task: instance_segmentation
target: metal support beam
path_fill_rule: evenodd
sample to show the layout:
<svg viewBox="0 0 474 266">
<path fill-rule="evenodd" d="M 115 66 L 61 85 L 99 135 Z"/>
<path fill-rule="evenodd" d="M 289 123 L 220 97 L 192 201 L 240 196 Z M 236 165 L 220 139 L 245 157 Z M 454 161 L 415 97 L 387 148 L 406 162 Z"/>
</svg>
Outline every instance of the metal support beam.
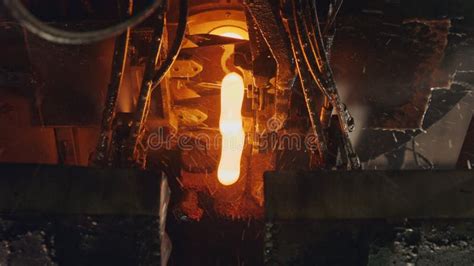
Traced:
<svg viewBox="0 0 474 266">
<path fill-rule="evenodd" d="M 0 214 L 49 214 L 72 215 L 76 214 L 87 215 L 146 215 L 157 216 L 161 213 L 166 214 L 164 207 L 169 196 L 166 179 L 159 174 L 131 169 L 110 169 L 75 167 L 26 164 L 0 164 Z"/>
<path fill-rule="evenodd" d="M 435 170 L 437 171 L 321 171 L 301 173 L 290 172 L 286 173 L 268 172 L 265 176 L 265 216 L 267 221 L 289 221 L 343 219 L 403 219 L 407 218 L 418 219 L 459 218 L 474 218 L 474 175 L 472 171 L 455 170 L 451 171 Z"/>
<path fill-rule="evenodd" d="M 0 264 L 45 265 L 167 265 L 171 246 L 165 231 L 166 214 L 169 198 L 169 190 L 165 176 L 156 172 L 147 172 L 134 169 L 108 169 L 25 164 L 0 164 Z"/>
</svg>

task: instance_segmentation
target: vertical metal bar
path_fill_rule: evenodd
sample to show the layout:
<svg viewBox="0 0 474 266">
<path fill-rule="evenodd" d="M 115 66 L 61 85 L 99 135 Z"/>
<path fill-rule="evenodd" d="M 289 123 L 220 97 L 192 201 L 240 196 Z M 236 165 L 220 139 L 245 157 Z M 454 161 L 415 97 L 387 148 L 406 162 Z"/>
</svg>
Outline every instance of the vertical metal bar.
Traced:
<svg viewBox="0 0 474 266">
<path fill-rule="evenodd" d="M 115 39 L 115 43 L 110 80 L 107 91 L 106 100 L 104 107 L 102 119 L 98 144 L 97 144 L 95 157 L 93 160 L 93 164 L 100 165 L 105 165 L 108 154 L 112 128 L 112 124 L 115 116 L 115 111 L 120 88 L 122 83 L 124 70 L 127 62 L 128 48 L 130 33 L 130 27 L 124 33 L 120 35 Z M 133 12 L 134 0 L 129 0 L 127 8 L 124 10 L 121 4 L 121 1 L 118 2 L 119 17 L 130 16 Z"/>
<path fill-rule="evenodd" d="M 158 55 L 159 47 L 161 47 L 161 37 L 164 26 L 164 15 L 162 14 L 163 23 L 162 27 L 155 28 L 153 37 L 154 43 L 151 48 L 149 60 L 146 67 L 144 77 L 138 100 L 137 107 L 130 131 L 130 136 L 128 144 L 130 149 L 129 153 L 127 155 L 127 159 L 132 162 L 138 160 L 140 156 L 139 151 L 140 146 L 139 143 L 140 136 L 143 134 L 144 124 L 147 118 L 149 109 L 151 92 L 156 88 L 157 88 L 175 61 L 179 54 L 184 37 L 187 23 L 188 7 L 188 0 L 181 0 L 180 4 L 179 21 L 176 36 L 172 46 L 165 60 L 156 72 L 155 69 L 156 57 L 151 56 L 154 54 Z"/>
<path fill-rule="evenodd" d="M 307 66 L 315 81 L 323 92 L 329 99 L 339 118 L 344 148 L 347 153 L 351 165 L 347 166 L 351 169 L 356 169 L 360 168 L 360 162 L 353 148 L 349 138 L 349 133 L 353 128 L 352 118 L 347 110 L 346 106 L 341 102 L 327 57 L 319 25 L 319 21 L 316 8 L 315 1 L 306 1 L 292 0 L 293 12 L 293 16 L 295 21 L 296 33 L 299 38 L 300 44 Z M 314 71 L 314 66 L 319 66 L 319 71 Z"/>
<path fill-rule="evenodd" d="M 96 148 L 96 155 L 94 160 L 94 164 L 101 165 L 105 164 L 108 152 L 113 120 L 115 116 L 115 111 L 120 87 L 122 82 L 124 69 L 126 64 L 128 51 L 128 47 L 130 32 L 129 28 L 125 33 L 117 37 L 115 41 L 114 56 L 113 55 L 112 69 L 109 86 L 108 87 L 101 125 L 101 129 L 98 144 Z"/>
<path fill-rule="evenodd" d="M 292 48 L 296 64 L 307 109 L 309 118 L 311 123 L 311 127 L 312 133 L 316 138 L 320 159 L 322 163 L 321 166 L 324 167 L 327 162 L 328 148 L 324 133 L 320 121 L 318 108 L 316 104 L 317 102 L 315 98 L 315 83 L 313 80 L 309 80 L 310 74 L 307 66 L 303 57 L 304 52 L 302 50 L 299 44 L 301 41 L 298 36 L 297 31 L 297 22 L 293 15 L 288 21 L 288 25 L 290 33 Z M 292 7 L 292 13 L 294 13 L 294 7 Z"/>
<path fill-rule="evenodd" d="M 132 162 L 138 159 L 137 150 L 137 146 L 138 139 L 142 132 L 144 124 L 148 115 L 148 109 L 149 111 L 154 76 L 156 72 L 155 68 L 160 52 L 162 45 L 162 38 L 165 26 L 165 7 L 163 7 L 157 11 L 155 22 L 155 26 L 153 30 L 153 34 L 147 60 L 145 67 L 143 79 L 141 85 L 137 106 L 130 131 L 131 140 L 128 144 L 127 161 Z"/>
<path fill-rule="evenodd" d="M 275 101 L 275 111 L 276 119 L 280 120 L 281 124 L 283 125 L 287 118 L 290 104 L 289 101 L 291 94 L 291 90 L 295 81 L 295 65 L 292 59 L 291 52 L 290 41 L 286 33 L 282 19 L 275 13 L 275 1 L 267 0 L 245 0 L 244 4 L 248 9 L 258 27 L 270 50 L 277 64 L 276 84 Z"/>
</svg>

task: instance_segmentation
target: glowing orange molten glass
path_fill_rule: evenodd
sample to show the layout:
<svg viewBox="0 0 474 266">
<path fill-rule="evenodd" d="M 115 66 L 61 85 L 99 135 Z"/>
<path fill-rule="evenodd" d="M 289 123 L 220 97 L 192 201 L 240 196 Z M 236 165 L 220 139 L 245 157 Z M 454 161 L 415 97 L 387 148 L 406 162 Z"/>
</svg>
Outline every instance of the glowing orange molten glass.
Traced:
<svg viewBox="0 0 474 266">
<path fill-rule="evenodd" d="M 244 95 L 244 83 L 242 77 L 238 74 L 233 72 L 228 74 L 223 78 L 221 88 L 221 111 L 219 124 L 220 132 L 222 136 L 222 150 L 218 170 L 218 179 L 220 183 L 227 186 L 235 183 L 239 179 L 241 158 L 245 140 L 245 135 L 243 127 L 241 111 Z"/>
<path fill-rule="evenodd" d="M 249 39 L 247 31 L 241 28 L 233 26 L 222 26 L 211 31 L 209 34 L 222 36 L 224 37 L 228 37 L 236 39 L 247 40 Z"/>
</svg>

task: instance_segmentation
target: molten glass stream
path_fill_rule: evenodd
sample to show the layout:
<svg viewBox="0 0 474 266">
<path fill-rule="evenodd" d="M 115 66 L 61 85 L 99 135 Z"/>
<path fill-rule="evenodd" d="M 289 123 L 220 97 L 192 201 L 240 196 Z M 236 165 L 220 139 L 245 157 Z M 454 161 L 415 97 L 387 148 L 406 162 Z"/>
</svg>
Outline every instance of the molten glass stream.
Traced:
<svg viewBox="0 0 474 266">
<path fill-rule="evenodd" d="M 233 184 L 238 181 L 240 174 L 240 168 L 242 153 L 244 147 L 245 135 L 243 127 L 241 111 L 244 95 L 244 83 L 242 77 L 238 74 L 233 72 L 228 74 L 223 78 L 221 88 L 221 111 L 219 124 L 220 132 L 222 136 L 222 150 L 218 170 L 218 179 L 220 183 L 227 186 Z"/>
</svg>

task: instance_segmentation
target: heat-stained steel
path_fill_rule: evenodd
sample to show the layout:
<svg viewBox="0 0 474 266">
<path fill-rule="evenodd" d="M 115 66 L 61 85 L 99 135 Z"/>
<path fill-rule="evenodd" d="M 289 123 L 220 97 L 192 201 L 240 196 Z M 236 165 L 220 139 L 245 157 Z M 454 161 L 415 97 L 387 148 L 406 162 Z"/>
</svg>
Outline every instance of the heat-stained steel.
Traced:
<svg viewBox="0 0 474 266">
<path fill-rule="evenodd" d="M 335 0 L 169 0 L 143 1 L 119 0 L 56 0 L 46 7 L 43 0 L 0 0 L 10 7 L 25 5 L 33 15 L 61 28 L 78 29 L 84 34 L 40 32 L 21 17 L 19 23 L 0 13 L 0 96 L 0 161 L 85 165 L 90 161 L 106 169 L 23 165 L 0 165 L 0 264 L 119 265 L 157 265 L 169 250 L 164 233 L 165 219 L 175 248 L 170 265 L 261 265 L 264 256 L 266 265 L 382 265 L 390 264 L 471 265 L 474 260 L 474 182 L 470 171 L 440 171 L 436 156 L 443 155 L 454 161 L 472 112 L 468 97 L 474 84 L 473 73 L 473 4 L 466 0 L 451 4 L 429 0 L 407 1 L 377 0 L 367 2 Z M 124 28 L 113 14 L 134 1 L 138 11 L 126 23 L 160 3 L 157 13 L 116 40 L 113 62 L 113 39 L 92 45 L 83 44 L 110 36 L 110 29 Z M 225 157 L 219 118 L 227 118 L 239 131 L 238 153 Z M 221 104 L 222 88 L 226 88 L 225 76 L 232 72 L 238 74 L 238 97 L 228 96 Z M 458 166 L 471 170 L 470 148 L 472 132 L 468 132 Z M 423 171 L 367 171 L 359 169 L 359 155 L 366 167 L 423 168 Z M 219 165 L 227 161 L 233 168 L 232 182 L 219 182 Z M 168 174 L 173 197 L 168 201 L 162 187 L 162 171 Z M 102 37 L 90 28 L 102 25 L 112 25 Z M 82 45 L 58 45 L 34 36 L 28 30 L 57 42 Z M 429 128 L 449 136 L 430 139 Z M 154 172 L 142 172 L 119 167 L 145 168 Z M 233 106 L 229 116 L 221 115 L 221 110 Z M 460 133 L 451 138 L 452 128 Z M 164 214 L 169 203 L 169 218 Z M 102 123 L 97 119 L 103 109 Z"/>
<path fill-rule="evenodd" d="M 247 26 L 249 33 L 250 49 L 252 57 L 253 65 L 252 73 L 253 73 L 254 86 L 258 88 L 264 88 L 269 86 L 270 80 L 275 74 L 276 68 L 276 63 L 268 46 L 256 22 L 253 18 L 248 8 L 246 8 L 245 11 Z M 263 107 L 263 103 L 260 103 L 259 107 L 260 111 Z"/>
<path fill-rule="evenodd" d="M 392 218 L 397 219 L 410 218 L 414 219 L 433 218 L 457 218 L 472 219 L 474 215 L 474 194 L 470 193 L 474 188 L 474 177 L 470 170 L 436 170 L 427 172 L 422 170 L 390 171 L 367 171 L 325 171 L 303 172 L 267 172 L 265 176 L 265 216 L 267 221 L 282 220 L 295 220 L 362 219 L 375 219 Z"/>
<path fill-rule="evenodd" d="M 266 0 L 257 0 L 255 1 L 244 1 L 244 4 L 252 16 L 259 30 L 266 42 L 276 62 L 277 66 L 276 80 L 275 83 L 277 88 L 275 98 L 275 110 L 276 119 L 281 120 L 283 124 L 288 117 L 289 101 L 292 88 L 295 80 L 294 65 L 294 61 L 291 55 L 291 51 L 289 39 L 285 31 L 281 17 L 275 15 L 279 6 L 276 1 Z"/>
<path fill-rule="evenodd" d="M 130 144 L 130 149 L 128 156 L 130 156 L 129 160 L 143 164 L 145 159 L 143 157 L 145 151 L 139 149 L 136 143 L 143 134 L 143 126 L 146 121 L 150 107 L 151 95 L 153 83 L 153 79 L 155 74 L 155 69 L 160 53 L 162 45 L 162 38 L 165 26 L 165 7 L 158 9 L 154 23 L 155 28 L 153 30 L 148 56 L 140 89 L 140 93 L 136 111 L 135 112 L 135 120 L 136 122 L 131 124 L 130 134 L 132 141 Z"/>
<path fill-rule="evenodd" d="M 149 74 L 151 76 L 145 76 L 146 78 L 142 83 L 143 85 L 138 98 L 138 101 L 134 119 L 131 126 L 129 142 L 128 144 L 130 150 L 127 156 L 131 162 L 136 161 L 143 165 L 145 155 L 140 153 L 138 143 L 143 132 L 144 124 L 146 121 L 149 113 L 151 92 L 155 89 L 159 88 L 160 83 L 168 72 L 178 56 L 182 46 L 182 42 L 185 34 L 188 14 L 188 0 L 180 0 L 179 21 L 175 39 L 165 59 L 156 72 L 154 70 L 154 66 L 157 58 L 150 54 L 148 60 L 154 63 L 146 65 L 149 67 L 153 65 L 152 69 L 148 68 Z"/>
<path fill-rule="evenodd" d="M 327 56 L 319 26 L 319 22 L 315 3 L 304 5 L 298 1 L 292 1 L 289 10 L 289 22 L 295 24 L 289 26 L 294 46 L 299 49 L 294 53 L 302 54 L 301 60 L 305 62 L 304 67 L 311 74 L 314 84 L 318 86 L 324 96 L 328 98 L 332 108 L 325 106 L 319 107 L 322 111 L 322 120 L 327 122 L 328 118 L 326 116 L 330 114 L 333 107 L 338 116 L 343 141 L 342 143 L 348 159 L 348 163 L 347 167 L 350 169 L 356 169 L 360 168 L 360 162 L 353 148 L 348 134 L 353 128 L 353 120 L 346 107 L 341 101 L 337 91 L 331 68 L 328 61 Z M 321 122 L 316 123 L 318 113 L 315 113 L 314 109 L 315 95 L 309 95 L 308 91 L 304 91 L 306 97 L 312 97 L 306 100 L 311 119 L 313 130 L 316 133 Z M 323 144 L 320 148 L 325 148 L 324 154 L 328 150 Z M 306 77 L 300 77 L 303 81 Z"/>
<path fill-rule="evenodd" d="M 368 128 L 364 130 L 360 143 L 356 149 L 362 161 L 367 161 L 377 157 L 384 153 L 399 149 L 414 137 L 427 130 L 449 113 L 452 109 L 456 107 L 461 100 L 472 92 L 472 85 L 474 82 L 474 71 L 458 71 L 452 76 L 452 81 L 449 87 L 441 88 L 436 88 L 432 90 L 425 113 L 423 117 L 422 126 L 419 130 L 385 130 Z M 377 146 L 377 151 L 372 148 Z"/>
<path fill-rule="evenodd" d="M 303 57 L 303 53 L 299 45 L 299 41 L 296 34 L 292 34 L 291 39 L 293 47 L 293 52 L 297 67 L 300 81 L 305 100 L 309 118 L 311 123 L 311 128 L 312 132 L 316 138 L 316 143 L 318 146 L 318 151 L 322 166 L 324 167 L 327 162 L 328 150 L 328 145 L 325 134 L 323 131 L 323 127 L 320 120 L 321 115 L 320 112 L 321 108 L 317 104 L 317 97 L 323 95 L 317 93 L 316 88 L 317 86 L 311 77 L 308 69 Z M 289 20 L 289 28 L 291 32 L 296 32 L 293 20 Z"/>
<path fill-rule="evenodd" d="M 109 147 L 113 121 L 114 119 L 118 96 L 122 82 L 124 72 L 128 54 L 128 46 L 130 34 L 130 30 L 128 30 L 116 39 L 115 44 L 110 83 L 107 90 L 106 100 L 102 117 L 101 126 L 101 130 L 94 160 L 94 164 L 102 165 L 106 164 Z"/>
<path fill-rule="evenodd" d="M 393 72 L 400 73 L 394 77 L 387 77 L 387 74 L 380 76 L 377 80 L 377 84 L 384 83 L 389 83 L 389 88 L 396 85 L 398 93 L 392 100 L 393 104 L 386 104 L 388 99 L 381 98 L 380 107 L 375 107 L 375 113 L 369 117 L 369 127 L 384 130 L 419 130 L 423 125 L 424 115 L 429 105 L 431 90 L 435 88 L 448 86 L 446 80 L 448 80 L 447 73 L 441 72 L 438 68 L 446 56 L 451 25 L 451 21 L 447 19 L 432 20 L 416 19 L 405 19 L 396 27 L 392 26 L 392 29 L 386 29 L 386 34 L 391 34 L 395 35 L 391 41 L 395 43 L 401 42 L 406 52 L 401 55 L 388 54 L 382 57 L 384 61 L 387 60 L 394 60 L 398 57 L 407 62 L 402 70 L 398 71 L 396 66 L 389 66 Z M 383 115 L 380 115 L 379 110 L 383 110 Z M 462 70 L 466 68 L 462 67 L 455 70 Z M 404 33 L 403 37 L 396 34 Z M 456 73 L 449 73 L 452 75 Z"/>
<path fill-rule="evenodd" d="M 265 179 L 265 200 L 264 265 L 382 265 L 424 262 L 431 265 L 444 265 L 449 262 L 455 262 L 461 265 L 473 260 L 473 238 L 474 196 L 471 192 L 474 188 L 474 178 L 470 170 L 454 171 L 350 171 L 281 172 L 267 173 Z M 459 254 L 465 254 L 465 258 L 460 258 Z"/>
<path fill-rule="evenodd" d="M 0 164 L 0 263 L 5 264 L 48 265 L 167 265 L 171 247 L 165 232 L 165 224 L 170 193 L 166 177 L 157 169 L 154 173 L 132 169 L 109 169 L 27 164 Z"/>
</svg>

